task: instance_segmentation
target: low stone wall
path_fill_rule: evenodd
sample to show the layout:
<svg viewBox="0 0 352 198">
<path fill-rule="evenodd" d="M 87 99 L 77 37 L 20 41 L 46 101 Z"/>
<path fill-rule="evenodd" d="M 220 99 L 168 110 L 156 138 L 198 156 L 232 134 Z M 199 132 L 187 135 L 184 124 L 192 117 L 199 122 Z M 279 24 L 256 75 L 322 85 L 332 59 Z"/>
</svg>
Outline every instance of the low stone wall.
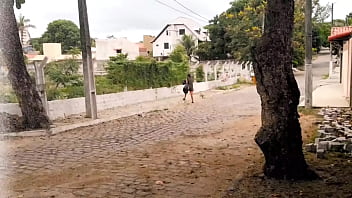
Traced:
<svg viewBox="0 0 352 198">
<path fill-rule="evenodd" d="M 183 97 L 183 90 L 182 92 L 183 85 L 178 85 L 170 88 L 166 87 L 153 89 L 148 89 L 135 91 L 131 91 L 109 94 L 97 95 L 97 105 L 98 111 L 104 110 L 106 109 L 145 102 L 155 101 L 171 97 Z M 85 97 L 75 98 L 71 99 L 48 101 L 49 111 L 49 115 L 50 119 L 64 118 L 71 115 L 80 114 L 85 112 Z M 237 78 L 230 78 L 225 81 L 218 80 L 205 82 L 195 83 L 194 86 L 195 92 L 200 92 L 215 88 L 216 87 L 230 85 L 236 83 Z M 0 111 L 16 115 L 22 115 L 18 104 L 11 104 L 0 104 Z"/>
</svg>

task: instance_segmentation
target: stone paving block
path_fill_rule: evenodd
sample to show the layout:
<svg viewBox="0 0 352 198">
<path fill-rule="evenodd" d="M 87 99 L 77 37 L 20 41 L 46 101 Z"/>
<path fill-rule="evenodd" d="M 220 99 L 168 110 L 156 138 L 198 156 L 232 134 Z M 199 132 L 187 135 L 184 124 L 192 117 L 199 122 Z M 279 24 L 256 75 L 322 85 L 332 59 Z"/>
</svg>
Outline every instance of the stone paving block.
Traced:
<svg viewBox="0 0 352 198">
<path fill-rule="evenodd" d="M 327 136 L 327 134 L 330 134 L 328 133 L 327 133 L 323 130 L 319 129 L 321 130 L 316 131 L 318 132 L 318 136 L 319 138 L 323 138 Z"/>
<path fill-rule="evenodd" d="M 330 136 L 326 136 L 324 139 L 323 137 L 324 141 L 331 141 L 337 138 L 336 136 L 331 135 Z"/>
<path fill-rule="evenodd" d="M 325 151 L 327 151 L 328 150 L 330 141 L 320 141 L 317 145 L 317 153 L 320 148 L 321 151 L 321 149 Z"/>
<path fill-rule="evenodd" d="M 343 149 L 347 152 L 352 153 L 352 143 L 348 143 L 344 144 L 344 145 Z"/>
<path fill-rule="evenodd" d="M 310 144 L 306 144 L 305 146 L 305 150 L 308 152 L 314 152 L 315 154 L 317 146 L 318 145 L 311 143 Z"/>
<path fill-rule="evenodd" d="M 335 129 L 337 128 L 329 126 L 325 126 L 325 132 L 329 133 L 333 133 L 337 130 Z"/>
<path fill-rule="evenodd" d="M 334 152 L 342 152 L 344 147 L 344 144 L 339 142 L 331 142 L 333 141 L 329 142 L 328 146 L 328 150 Z"/>
<path fill-rule="evenodd" d="M 345 138 L 347 137 L 337 137 L 336 139 L 332 140 L 332 142 L 336 142 L 345 143 L 349 141 L 349 140 Z"/>
<path fill-rule="evenodd" d="M 317 158 L 321 159 L 325 158 L 325 150 L 323 149 L 317 149 L 316 156 Z"/>
</svg>

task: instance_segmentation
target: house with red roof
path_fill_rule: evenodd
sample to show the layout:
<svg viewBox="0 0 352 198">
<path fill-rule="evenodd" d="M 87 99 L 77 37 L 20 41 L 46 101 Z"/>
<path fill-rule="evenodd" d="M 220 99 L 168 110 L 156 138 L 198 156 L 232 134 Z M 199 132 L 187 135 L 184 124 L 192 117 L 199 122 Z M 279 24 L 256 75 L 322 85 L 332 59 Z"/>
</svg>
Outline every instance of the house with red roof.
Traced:
<svg viewBox="0 0 352 198">
<path fill-rule="evenodd" d="M 352 91 L 351 93 L 352 85 L 351 83 L 352 79 L 352 36 L 351 38 L 352 32 L 352 26 L 347 26 L 343 27 L 333 27 L 331 30 L 331 34 L 328 38 L 328 40 L 332 43 L 333 49 L 339 48 L 338 49 L 336 53 L 339 56 L 340 60 L 338 64 L 340 65 L 340 81 L 342 85 L 343 89 L 343 96 L 350 99 L 350 107 L 352 103 Z"/>
</svg>

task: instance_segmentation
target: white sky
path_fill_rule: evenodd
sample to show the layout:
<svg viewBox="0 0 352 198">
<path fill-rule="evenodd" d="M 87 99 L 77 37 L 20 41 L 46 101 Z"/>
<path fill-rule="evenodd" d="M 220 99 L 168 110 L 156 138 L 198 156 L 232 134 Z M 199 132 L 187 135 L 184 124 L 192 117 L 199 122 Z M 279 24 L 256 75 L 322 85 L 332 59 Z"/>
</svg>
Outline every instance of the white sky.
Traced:
<svg viewBox="0 0 352 198">
<path fill-rule="evenodd" d="M 87 0 L 88 13 L 90 26 L 91 37 L 96 38 L 105 38 L 110 35 L 117 37 L 126 37 L 132 41 L 141 41 L 144 34 L 149 35 L 156 35 L 161 31 L 165 24 L 181 16 L 191 18 L 186 15 L 173 10 L 159 3 L 155 0 Z M 30 23 L 37 27 L 29 30 L 32 37 L 40 37 L 46 30 L 48 23 L 58 19 L 66 19 L 71 20 L 78 25 L 78 6 L 77 0 L 27 0 L 20 10 L 15 10 L 17 17 L 20 13 L 26 18 L 30 19 Z M 215 15 L 219 14 L 229 8 L 231 0 L 177 0 L 179 2 L 200 15 L 208 19 L 212 19 Z M 180 6 L 173 0 L 157 0 L 177 9 L 192 15 L 191 13 Z M 202 25 L 208 24 L 203 21 L 196 21 Z"/>
<path fill-rule="evenodd" d="M 352 13 L 352 0 L 320 0 L 320 4 L 323 5 L 334 3 L 334 19 L 345 19 L 346 15 L 348 15 L 351 11 Z M 331 21 L 331 15 L 327 20 L 327 21 Z"/>
<path fill-rule="evenodd" d="M 180 16 L 191 18 L 186 15 L 173 10 L 157 2 L 160 1 L 170 6 L 192 15 L 191 13 L 180 6 L 173 0 L 87 0 L 91 36 L 94 38 L 105 38 L 110 35 L 117 37 L 126 37 L 132 41 L 141 41 L 144 34 L 149 35 L 157 35 L 161 30 L 165 24 Z M 66 19 L 71 20 L 78 25 L 78 15 L 77 0 L 27 0 L 20 11 L 16 9 L 16 15 L 21 14 L 32 21 L 30 22 L 37 27 L 29 30 L 32 37 L 40 37 L 45 31 L 48 23 L 58 19 Z M 208 19 L 212 19 L 215 15 L 219 14 L 229 8 L 231 0 L 178 0 L 178 1 L 202 16 Z M 334 19 L 344 19 L 346 15 L 352 11 L 352 0 L 320 0 L 321 5 L 331 4 L 334 1 Z M 197 21 L 204 26 L 207 23 L 203 21 Z M 330 17 L 327 21 L 331 21 Z"/>
</svg>

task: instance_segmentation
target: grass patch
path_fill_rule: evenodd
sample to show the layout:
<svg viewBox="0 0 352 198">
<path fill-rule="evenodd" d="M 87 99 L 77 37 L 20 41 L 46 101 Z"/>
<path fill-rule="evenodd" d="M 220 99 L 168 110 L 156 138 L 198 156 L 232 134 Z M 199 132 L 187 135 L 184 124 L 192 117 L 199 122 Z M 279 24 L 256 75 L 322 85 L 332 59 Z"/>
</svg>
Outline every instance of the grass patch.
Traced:
<svg viewBox="0 0 352 198">
<path fill-rule="evenodd" d="M 304 115 L 317 115 L 317 114 L 319 111 L 319 109 L 316 109 L 312 108 L 308 109 L 304 107 L 298 107 L 298 112 Z"/>
<path fill-rule="evenodd" d="M 230 85 L 226 86 L 222 86 L 215 88 L 218 90 L 225 90 L 238 89 L 242 87 L 244 85 L 252 85 L 254 84 L 250 81 L 241 79 L 239 79 L 238 78 L 237 83 Z"/>
<path fill-rule="evenodd" d="M 328 79 L 330 77 L 328 76 L 330 75 L 326 74 L 322 76 L 322 79 Z"/>
</svg>

